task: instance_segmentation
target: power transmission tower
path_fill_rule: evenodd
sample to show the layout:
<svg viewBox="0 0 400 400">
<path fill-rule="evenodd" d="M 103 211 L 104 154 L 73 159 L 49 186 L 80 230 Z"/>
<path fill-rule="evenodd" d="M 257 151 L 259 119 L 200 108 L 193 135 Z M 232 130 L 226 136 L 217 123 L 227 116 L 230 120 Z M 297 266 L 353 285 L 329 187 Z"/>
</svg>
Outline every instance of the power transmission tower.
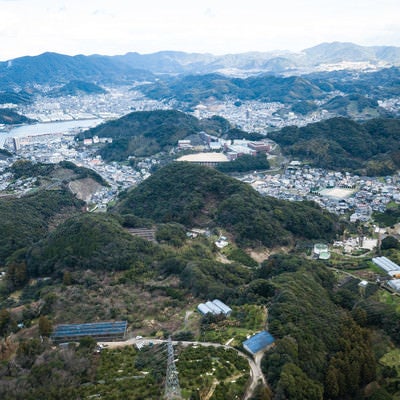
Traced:
<svg viewBox="0 0 400 400">
<path fill-rule="evenodd" d="M 170 336 L 167 344 L 168 356 L 167 371 L 166 375 L 165 392 L 164 398 L 167 400 L 182 400 L 180 385 L 179 386 L 178 372 L 175 365 L 174 356 L 174 351 L 171 338 Z"/>
</svg>

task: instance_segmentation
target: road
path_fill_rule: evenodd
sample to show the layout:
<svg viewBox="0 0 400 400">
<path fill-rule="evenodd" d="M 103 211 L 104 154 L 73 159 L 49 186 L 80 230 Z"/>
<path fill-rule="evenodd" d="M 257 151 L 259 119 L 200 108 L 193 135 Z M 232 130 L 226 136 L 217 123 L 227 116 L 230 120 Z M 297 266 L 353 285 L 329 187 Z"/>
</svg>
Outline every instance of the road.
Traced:
<svg viewBox="0 0 400 400">
<path fill-rule="evenodd" d="M 173 345 L 179 344 L 185 346 L 195 345 L 207 347 L 222 347 L 222 348 L 235 350 L 239 355 L 247 359 L 250 367 L 250 375 L 251 381 L 242 400 L 249 400 L 260 380 L 266 387 L 267 383 L 261 369 L 261 364 L 262 354 L 256 355 L 256 361 L 252 359 L 249 355 L 231 346 L 217 343 L 209 342 L 187 341 L 172 341 Z M 132 338 L 125 341 L 113 342 L 100 342 L 97 344 L 107 346 L 107 348 L 116 348 L 126 346 L 134 345 L 145 342 L 151 342 L 154 344 L 160 344 L 169 342 L 163 339 L 145 338 L 135 339 L 137 338 Z"/>
</svg>

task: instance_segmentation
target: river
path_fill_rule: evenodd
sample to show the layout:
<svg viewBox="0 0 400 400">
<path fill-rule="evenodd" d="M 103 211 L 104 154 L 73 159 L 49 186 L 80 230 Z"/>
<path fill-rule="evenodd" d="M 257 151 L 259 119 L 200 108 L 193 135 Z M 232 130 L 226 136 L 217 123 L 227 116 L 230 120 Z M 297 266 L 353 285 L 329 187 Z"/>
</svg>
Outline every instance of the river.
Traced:
<svg viewBox="0 0 400 400">
<path fill-rule="evenodd" d="M 97 125 L 98 125 L 104 121 L 99 118 L 94 119 L 74 120 L 30 124 L 22 125 L 13 128 L 8 131 L 0 131 L 0 148 L 3 148 L 5 140 L 9 138 L 18 137 L 34 136 L 39 135 L 45 134 L 68 133 L 85 129 L 88 129 Z"/>
</svg>

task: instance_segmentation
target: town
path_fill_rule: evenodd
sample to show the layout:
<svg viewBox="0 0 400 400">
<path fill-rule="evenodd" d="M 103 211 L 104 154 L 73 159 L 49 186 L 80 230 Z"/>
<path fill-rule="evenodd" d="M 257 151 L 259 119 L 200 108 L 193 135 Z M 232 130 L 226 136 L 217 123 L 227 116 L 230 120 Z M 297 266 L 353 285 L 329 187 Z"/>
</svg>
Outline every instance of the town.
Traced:
<svg viewBox="0 0 400 400">
<path fill-rule="evenodd" d="M 313 200 L 322 207 L 336 214 L 348 214 L 351 221 L 369 221 L 373 211 L 384 212 L 389 202 L 400 202 L 400 179 L 398 175 L 381 178 L 360 176 L 314 168 L 296 161 L 286 160 L 279 156 L 276 144 L 268 139 L 266 130 L 291 125 L 300 126 L 333 116 L 325 112 L 313 113 L 305 117 L 289 112 L 282 103 L 264 103 L 255 101 L 237 102 L 228 99 L 224 102 L 216 101 L 211 104 L 200 104 L 191 112 L 195 117 L 202 118 L 218 115 L 228 119 L 232 125 L 246 130 L 266 134 L 264 141 L 257 143 L 244 140 L 226 141 L 213 137 L 203 138 L 203 145 L 194 147 L 190 141 L 179 141 L 173 153 L 179 155 L 180 151 L 197 149 L 203 153 L 203 158 L 209 156 L 210 152 L 219 152 L 218 161 L 229 161 L 241 154 L 254 154 L 261 148 L 267 152 L 267 156 L 274 167 L 270 170 L 238 175 L 237 178 L 251 185 L 262 194 L 291 201 Z M 139 183 L 151 175 L 151 170 L 161 161 L 155 156 L 140 160 L 134 168 L 130 164 L 117 162 L 105 163 L 97 153 L 98 146 L 108 140 L 104 138 L 92 138 L 80 143 L 75 140 L 76 133 L 85 128 L 76 128 L 64 133 L 60 131 L 32 136 L 3 138 L 3 147 L 16 153 L 13 157 L 0 160 L 0 190 L 4 193 L 20 194 L 29 191 L 34 185 L 34 180 L 21 180 L 14 182 L 11 173 L 3 173 L 16 159 L 23 158 L 36 162 L 55 163 L 65 160 L 92 169 L 98 173 L 110 184 L 110 188 L 103 188 L 84 200 L 98 210 L 106 210 L 108 203 L 115 199 L 119 192 Z M 148 99 L 139 91 L 126 87 L 108 88 L 105 94 L 60 97 L 55 100 L 40 96 L 33 105 L 18 107 L 18 112 L 43 123 L 58 121 L 86 121 L 86 127 L 111 119 L 119 117 L 133 111 L 146 111 L 172 108 L 173 104 Z M 400 99 L 391 99 L 379 104 L 387 109 L 400 108 Z M 185 157 L 181 160 L 198 162 L 198 158 Z M 283 161 L 276 165 L 276 159 Z M 225 158 L 221 158 L 223 149 Z"/>
</svg>

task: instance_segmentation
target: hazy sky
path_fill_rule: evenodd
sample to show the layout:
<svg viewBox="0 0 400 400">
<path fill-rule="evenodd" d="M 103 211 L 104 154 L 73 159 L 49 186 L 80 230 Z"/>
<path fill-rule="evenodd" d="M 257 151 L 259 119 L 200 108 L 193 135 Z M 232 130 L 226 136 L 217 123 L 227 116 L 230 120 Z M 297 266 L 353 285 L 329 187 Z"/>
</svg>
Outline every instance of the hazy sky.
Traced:
<svg viewBox="0 0 400 400">
<path fill-rule="evenodd" d="M 148 53 L 164 50 L 177 50 L 218 54 L 284 49 L 297 51 L 323 42 L 344 41 L 365 45 L 391 45 L 400 46 L 400 4 L 399 0 L 237 0 L 89 0 L 0 0 L 0 61 L 26 55 L 36 55 L 46 51 L 52 51 L 70 55 L 83 54 L 124 54 L 130 51 Z"/>
</svg>

